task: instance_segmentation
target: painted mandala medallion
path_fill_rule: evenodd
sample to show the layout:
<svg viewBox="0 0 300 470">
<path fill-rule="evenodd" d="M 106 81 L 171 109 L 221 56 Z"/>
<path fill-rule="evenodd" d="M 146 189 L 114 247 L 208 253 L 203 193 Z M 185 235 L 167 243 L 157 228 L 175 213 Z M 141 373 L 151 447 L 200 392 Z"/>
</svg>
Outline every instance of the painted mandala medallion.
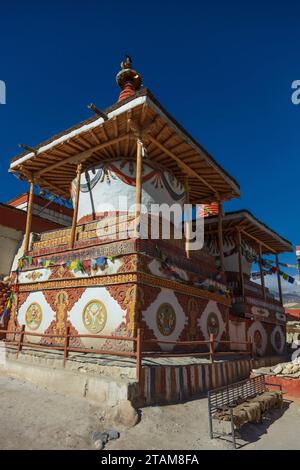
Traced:
<svg viewBox="0 0 300 470">
<path fill-rule="evenodd" d="M 261 349 L 263 344 L 263 340 L 261 332 L 258 330 L 256 330 L 254 334 L 254 342 L 255 346 L 257 349 Z"/>
<path fill-rule="evenodd" d="M 215 312 L 210 312 L 207 318 L 207 330 L 209 335 L 212 334 L 216 337 L 217 336 L 218 336 L 220 326 L 218 317 Z"/>
<path fill-rule="evenodd" d="M 25 319 L 26 324 L 31 330 L 35 330 L 39 328 L 40 325 L 42 320 L 42 311 L 41 306 L 37 303 L 32 303 L 28 308 L 26 312 Z"/>
<path fill-rule="evenodd" d="M 168 336 L 172 334 L 175 329 L 176 325 L 176 314 L 174 309 L 170 304 L 164 303 L 159 308 L 157 312 L 157 326 L 160 332 L 163 336 Z"/>
<path fill-rule="evenodd" d="M 101 332 L 104 328 L 106 324 L 107 318 L 107 312 L 105 306 L 101 301 L 97 300 L 91 300 L 85 307 L 83 311 L 82 317 L 84 325 L 87 330 L 92 333 L 97 333 Z"/>
</svg>

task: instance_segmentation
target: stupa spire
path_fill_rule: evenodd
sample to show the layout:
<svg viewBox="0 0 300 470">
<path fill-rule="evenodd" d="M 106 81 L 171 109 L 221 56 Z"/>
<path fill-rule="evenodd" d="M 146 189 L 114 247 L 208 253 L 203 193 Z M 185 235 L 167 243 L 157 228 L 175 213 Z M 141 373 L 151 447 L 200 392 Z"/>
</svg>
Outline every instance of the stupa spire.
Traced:
<svg viewBox="0 0 300 470">
<path fill-rule="evenodd" d="M 121 63 L 121 69 L 116 76 L 116 81 L 121 90 L 118 101 L 119 102 L 129 97 L 134 96 L 136 92 L 140 89 L 142 84 L 142 80 L 141 75 L 132 68 L 132 61 L 130 56 L 126 55 L 124 60 Z"/>
</svg>

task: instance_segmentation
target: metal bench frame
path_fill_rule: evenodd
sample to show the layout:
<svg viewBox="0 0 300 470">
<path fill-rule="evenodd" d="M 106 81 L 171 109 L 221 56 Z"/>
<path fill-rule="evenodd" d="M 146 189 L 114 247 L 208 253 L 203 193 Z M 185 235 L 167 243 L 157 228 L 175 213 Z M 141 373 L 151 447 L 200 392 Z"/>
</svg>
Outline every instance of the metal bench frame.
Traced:
<svg viewBox="0 0 300 470">
<path fill-rule="evenodd" d="M 282 392 L 282 385 L 265 382 L 265 375 L 260 375 L 219 388 L 209 391 L 208 392 L 208 405 L 209 427 L 209 434 L 211 439 L 222 436 L 223 435 L 213 431 L 213 418 L 219 421 L 218 418 L 214 418 L 214 413 L 220 410 L 230 410 L 232 443 L 235 450 L 237 448 L 236 441 L 234 420 L 233 417 L 233 410 L 236 406 L 236 402 L 240 399 L 244 401 L 250 398 L 253 398 L 267 391 L 267 386 L 279 387 Z"/>
</svg>

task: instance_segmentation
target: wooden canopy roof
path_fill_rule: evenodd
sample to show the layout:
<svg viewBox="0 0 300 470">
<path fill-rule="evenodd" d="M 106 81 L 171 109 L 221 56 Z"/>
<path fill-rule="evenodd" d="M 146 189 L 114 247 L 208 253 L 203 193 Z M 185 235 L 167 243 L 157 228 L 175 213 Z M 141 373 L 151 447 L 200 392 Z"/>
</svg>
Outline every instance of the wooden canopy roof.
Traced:
<svg viewBox="0 0 300 470">
<path fill-rule="evenodd" d="M 23 178 L 35 181 L 39 186 L 59 195 L 70 198 L 70 185 L 76 174 L 76 164 L 82 162 L 82 171 L 102 161 L 122 157 L 136 157 L 136 141 L 137 135 L 143 140 L 147 158 L 169 170 L 182 182 L 188 177 L 190 203 L 203 203 L 219 200 L 224 201 L 240 195 L 238 183 L 164 110 L 148 89 L 143 88 L 132 97 L 117 103 L 105 111 L 106 116 L 102 117 L 97 115 L 57 135 L 24 153 L 20 154 L 11 160 L 10 171 L 18 174 Z"/>
<path fill-rule="evenodd" d="M 250 242 L 250 244 L 256 246 L 260 243 L 262 247 L 262 253 L 267 254 L 277 254 L 283 252 L 292 252 L 293 248 L 292 244 L 259 220 L 246 210 L 239 210 L 241 211 L 229 212 L 223 216 L 222 227 L 224 235 L 229 234 L 238 229 L 241 233 L 243 238 Z M 209 234 L 217 231 L 218 217 L 210 216 L 205 219 L 205 233 Z"/>
</svg>

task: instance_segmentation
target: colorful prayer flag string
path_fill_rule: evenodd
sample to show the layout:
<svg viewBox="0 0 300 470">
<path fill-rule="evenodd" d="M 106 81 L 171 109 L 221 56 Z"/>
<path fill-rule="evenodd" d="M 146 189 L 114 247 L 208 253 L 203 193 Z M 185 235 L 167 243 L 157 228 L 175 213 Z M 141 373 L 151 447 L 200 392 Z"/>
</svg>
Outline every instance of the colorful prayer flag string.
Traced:
<svg viewBox="0 0 300 470">
<path fill-rule="evenodd" d="M 272 267 L 268 270 L 263 270 L 263 275 L 272 275 L 278 272 L 279 275 L 286 281 L 292 284 L 293 284 L 297 281 L 293 277 L 287 274 L 280 270 L 277 270 L 277 267 Z M 261 276 L 260 272 L 255 272 L 251 273 L 251 279 L 256 280 L 254 279 L 259 279 Z"/>
<path fill-rule="evenodd" d="M 9 311 L 10 310 L 14 300 L 14 294 L 12 290 L 9 295 L 9 297 L 7 301 L 4 309 L 1 315 L 0 316 L 0 320 L 3 321 L 6 317 Z"/>
</svg>

